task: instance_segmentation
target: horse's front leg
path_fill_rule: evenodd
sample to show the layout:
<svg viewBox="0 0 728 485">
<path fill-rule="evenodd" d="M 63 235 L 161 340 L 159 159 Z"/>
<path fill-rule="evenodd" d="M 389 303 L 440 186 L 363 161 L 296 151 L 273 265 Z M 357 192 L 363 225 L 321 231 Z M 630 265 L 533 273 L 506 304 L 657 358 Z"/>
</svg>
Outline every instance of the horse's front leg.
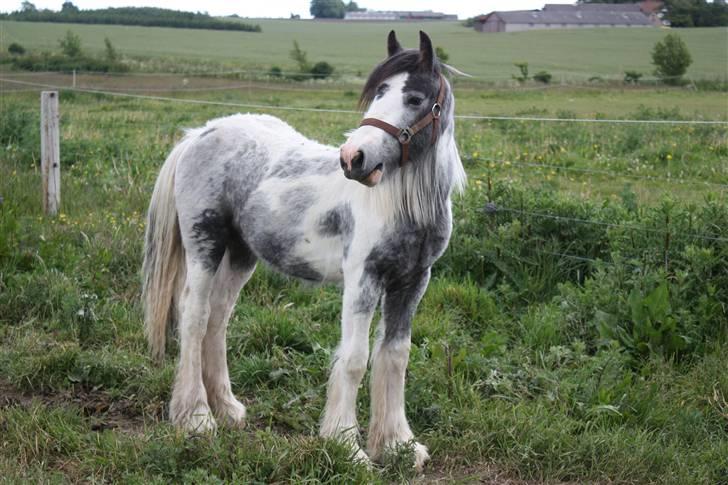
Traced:
<svg viewBox="0 0 728 485">
<path fill-rule="evenodd" d="M 345 273 L 341 331 L 341 340 L 334 357 L 328 384 L 327 400 L 322 420 L 320 432 L 321 436 L 342 439 L 351 445 L 356 452 L 356 458 L 363 460 L 369 460 L 356 442 L 359 436 L 356 414 L 356 403 L 358 388 L 367 368 L 369 345 L 369 330 L 372 317 L 380 297 L 380 291 L 373 281 L 362 275 L 362 270 Z"/>
<path fill-rule="evenodd" d="M 404 386 L 411 342 L 411 323 L 417 307 L 428 285 L 430 273 L 429 268 L 423 273 L 389 282 L 385 291 L 382 303 L 382 319 L 378 328 L 372 359 L 371 394 L 371 414 L 368 438 L 368 451 L 372 460 L 379 460 L 386 449 L 412 441 L 414 437 L 405 414 L 405 401 Z M 427 447 L 414 441 L 415 466 L 419 471 L 429 458 Z"/>
</svg>

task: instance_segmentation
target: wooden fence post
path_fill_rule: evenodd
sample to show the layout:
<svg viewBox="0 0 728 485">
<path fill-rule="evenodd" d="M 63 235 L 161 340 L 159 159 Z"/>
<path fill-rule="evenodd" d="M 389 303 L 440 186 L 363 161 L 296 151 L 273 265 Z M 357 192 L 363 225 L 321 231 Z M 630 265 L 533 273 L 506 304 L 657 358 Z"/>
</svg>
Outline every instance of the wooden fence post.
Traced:
<svg viewBox="0 0 728 485">
<path fill-rule="evenodd" d="M 41 96 L 41 165 L 43 192 L 43 207 L 45 214 L 53 216 L 57 214 L 60 206 L 61 185 L 60 176 L 60 153 L 58 95 L 58 91 L 42 91 Z"/>
</svg>

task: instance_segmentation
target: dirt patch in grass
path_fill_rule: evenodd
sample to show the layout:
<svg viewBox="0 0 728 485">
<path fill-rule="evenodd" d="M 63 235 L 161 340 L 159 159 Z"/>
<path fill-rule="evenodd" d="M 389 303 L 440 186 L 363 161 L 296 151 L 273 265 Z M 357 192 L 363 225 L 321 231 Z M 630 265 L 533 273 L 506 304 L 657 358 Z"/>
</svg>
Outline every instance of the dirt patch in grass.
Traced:
<svg viewBox="0 0 728 485">
<path fill-rule="evenodd" d="M 575 485 L 580 482 L 526 480 L 514 477 L 512 473 L 494 463 L 480 463 L 466 466 L 460 465 L 454 465 L 449 466 L 442 464 L 438 466 L 430 464 L 425 467 L 424 473 L 417 477 L 413 483 L 422 484 L 470 484 L 474 483 L 486 485 L 540 485 L 544 484 L 557 485 Z"/>
<path fill-rule="evenodd" d="M 82 415 L 90 420 L 92 431 L 98 431 L 113 429 L 132 434 L 141 434 L 147 420 L 156 418 L 144 415 L 139 412 L 139 407 L 132 400 L 124 398 L 114 399 L 105 392 L 98 390 L 87 390 L 79 389 L 58 391 L 51 393 L 32 393 L 20 390 L 0 378 L 0 410 L 13 407 L 29 408 L 35 404 L 41 404 L 48 407 L 58 407 L 79 409 Z"/>
</svg>

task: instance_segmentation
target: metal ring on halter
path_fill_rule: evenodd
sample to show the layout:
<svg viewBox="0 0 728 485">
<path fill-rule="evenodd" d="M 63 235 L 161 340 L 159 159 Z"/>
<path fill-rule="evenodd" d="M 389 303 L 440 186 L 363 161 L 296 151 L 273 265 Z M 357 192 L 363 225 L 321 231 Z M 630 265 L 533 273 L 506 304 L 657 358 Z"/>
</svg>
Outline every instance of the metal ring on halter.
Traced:
<svg viewBox="0 0 728 485">
<path fill-rule="evenodd" d="M 441 115 L 442 109 L 439 103 L 435 103 L 432 108 L 432 114 L 434 119 L 439 119 Z"/>
<path fill-rule="evenodd" d="M 406 144 L 410 142 L 413 135 L 413 134 L 410 128 L 409 127 L 407 128 L 401 129 L 398 135 L 398 141 L 402 144 Z"/>
</svg>

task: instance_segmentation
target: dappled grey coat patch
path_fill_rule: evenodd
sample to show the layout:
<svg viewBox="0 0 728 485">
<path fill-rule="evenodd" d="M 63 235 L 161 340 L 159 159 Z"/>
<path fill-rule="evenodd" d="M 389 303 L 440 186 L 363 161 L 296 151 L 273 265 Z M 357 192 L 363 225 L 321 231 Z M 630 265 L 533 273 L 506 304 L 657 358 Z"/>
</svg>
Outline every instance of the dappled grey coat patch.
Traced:
<svg viewBox="0 0 728 485">
<path fill-rule="evenodd" d="M 269 173 L 269 177 L 284 178 L 293 178 L 312 175 L 325 175 L 336 171 L 340 168 L 338 163 L 331 163 L 333 160 L 312 158 L 310 155 L 299 149 L 295 149 L 288 152 L 272 167 Z"/>
<path fill-rule="evenodd" d="M 347 258 L 353 235 L 355 226 L 355 220 L 349 203 L 341 204 L 335 208 L 328 211 L 319 219 L 318 230 L 322 236 L 330 237 L 341 236 L 344 249 L 343 257 Z"/>
</svg>

